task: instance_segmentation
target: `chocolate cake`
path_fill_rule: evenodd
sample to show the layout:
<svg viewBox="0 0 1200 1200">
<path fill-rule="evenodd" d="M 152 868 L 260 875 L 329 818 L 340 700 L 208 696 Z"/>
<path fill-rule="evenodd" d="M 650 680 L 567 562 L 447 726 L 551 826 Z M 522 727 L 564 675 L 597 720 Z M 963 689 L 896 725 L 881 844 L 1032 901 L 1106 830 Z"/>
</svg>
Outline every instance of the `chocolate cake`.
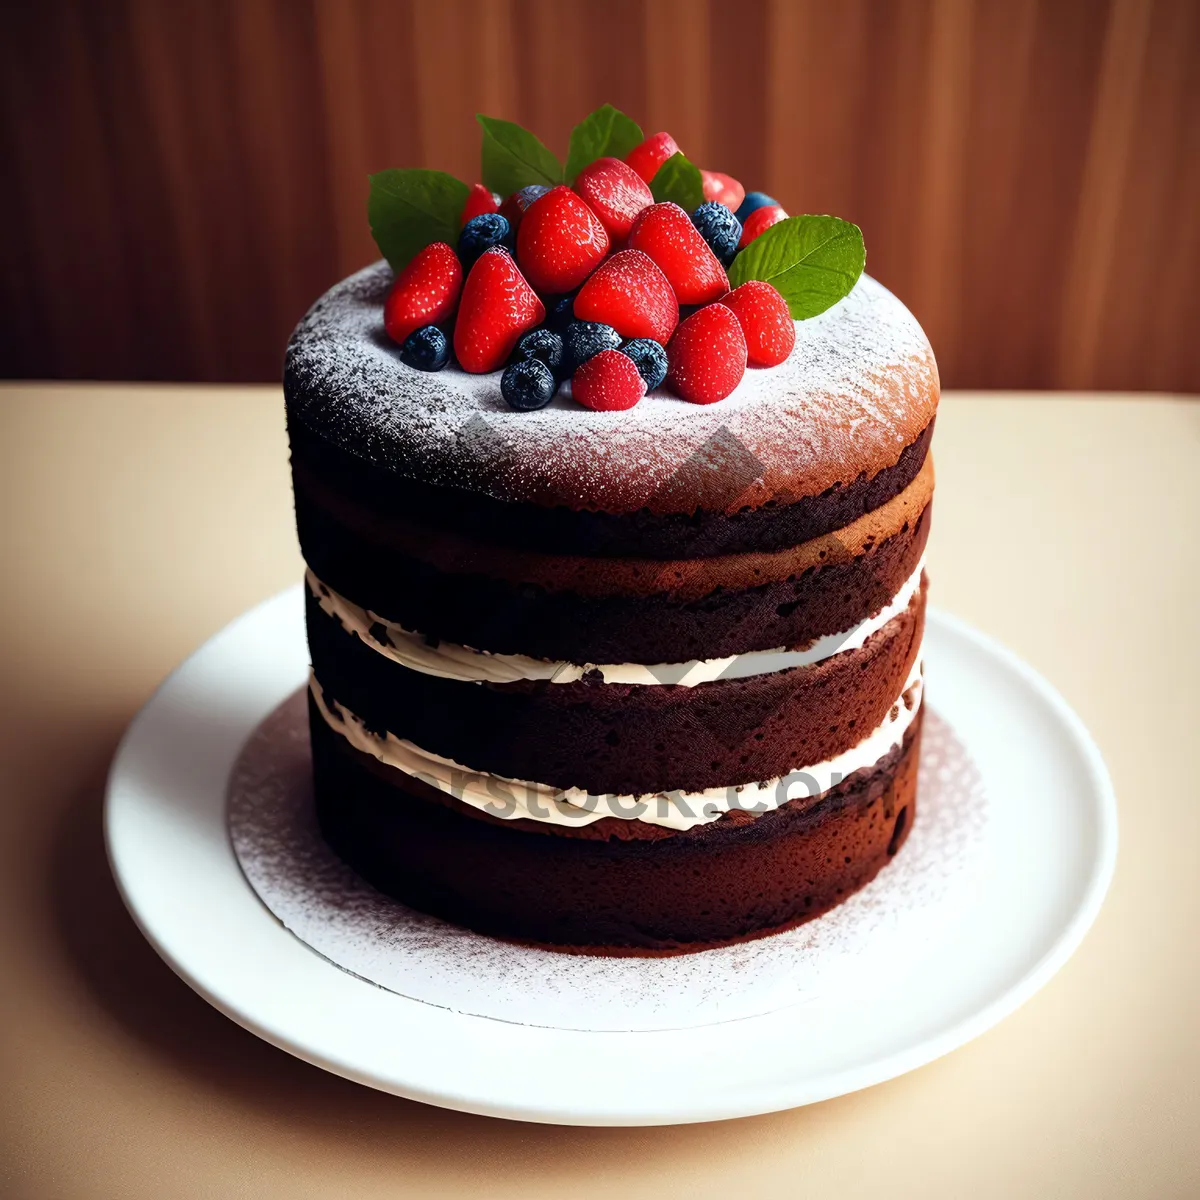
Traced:
<svg viewBox="0 0 1200 1200">
<path fill-rule="evenodd" d="M 566 389 L 536 411 L 517 411 L 498 373 L 419 369 L 403 359 L 383 326 L 394 271 L 382 262 L 341 282 L 317 302 L 291 337 L 284 377 L 299 537 L 306 564 L 314 786 L 320 825 L 333 848 L 375 886 L 417 908 L 495 936 L 595 954 L 692 951 L 770 933 L 818 916 L 870 881 L 901 848 L 915 820 L 926 583 L 922 568 L 934 479 L 929 449 L 940 385 L 932 352 L 916 320 L 883 286 L 864 275 L 842 301 L 795 326 L 795 346 L 779 366 L 747 368 L 732 393 L 714 403 L 692 403 L 658 387 L 623 412 L 582 407 Z"/>
</svg>

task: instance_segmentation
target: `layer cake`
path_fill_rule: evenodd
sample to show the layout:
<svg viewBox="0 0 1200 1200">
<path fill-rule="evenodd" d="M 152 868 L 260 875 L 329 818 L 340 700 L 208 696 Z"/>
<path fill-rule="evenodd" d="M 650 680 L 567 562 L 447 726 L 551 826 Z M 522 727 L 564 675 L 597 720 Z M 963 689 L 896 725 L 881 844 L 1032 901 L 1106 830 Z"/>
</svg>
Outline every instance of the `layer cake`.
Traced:
<svg viewBox="0 0 1200 1200">
<path fill-rule="evenodd" d="M 934 485 L 930 443 L 940 387 L 932 351 L 916 320 L 883 286 L 865 275 L 840 303 L 795 326 L 795 347 L 780 366 L 748 370 L 730 396 L 704 406 L 656 389 L 627 411 L 592 411 L 562 392 L 538 411 L 513 411 L 495 374 L 417 370 L 398 357 L 380 319 L 394 274 L 383 262 L 342 281 L 316 303 L 291 337 L 284 378 L 313 672 L 310 698 L 316 808 L 334 849 L 375 886 L 422 910 L 496 936 L 587 953 L 648 954 L 696 950 L 766 934 L 818 916 L 869 881 L 901 848 L 915 819 L 922 694 L 921 651 L 926 589 L 923 562 Z"/>
</svg>

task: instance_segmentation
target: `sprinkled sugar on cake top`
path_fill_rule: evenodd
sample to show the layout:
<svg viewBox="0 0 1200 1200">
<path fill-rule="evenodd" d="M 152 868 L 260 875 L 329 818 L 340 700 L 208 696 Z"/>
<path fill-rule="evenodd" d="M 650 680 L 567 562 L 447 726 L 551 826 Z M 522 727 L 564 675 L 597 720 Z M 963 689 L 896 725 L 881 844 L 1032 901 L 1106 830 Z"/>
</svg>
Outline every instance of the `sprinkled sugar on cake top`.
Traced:
<svg viewBox="0 0 1200 1200">
<path fill-rule="evenodd" d="M 695 405 L 657 388 L 627 412 L 593 411 L 572 401 L 568 385 L 538 412 L 514 411 L 501 396 L 501 373 L 469 374 L 452 365 L 435 374 L 406 365 L 383 327 L 382 305 L 394 273 L 380 262 L 340 282 L 316 303 L 297 328 L 288 347 L 284 384 L 291 418 L 322 439 L 385 470 L 425 482 L 467 489 L 499 499 L 609 511 L 688 511 L 689 504 L 670 483 L 685 465 L 720 470 L 732 454 L 757 460 L 754 483 L 737 499 L 742 508 L 819 493 L 890 466 L 933 418 L 939 394 L 937 370 L 929 343 L 911 312 L 881 284 L 864 275 L 847 297 L 817 316 L 795 323 L 796 345 L 784 362 L 771 368 L 748 368 L 735 390 L 718 404 Z"/>
</svg>

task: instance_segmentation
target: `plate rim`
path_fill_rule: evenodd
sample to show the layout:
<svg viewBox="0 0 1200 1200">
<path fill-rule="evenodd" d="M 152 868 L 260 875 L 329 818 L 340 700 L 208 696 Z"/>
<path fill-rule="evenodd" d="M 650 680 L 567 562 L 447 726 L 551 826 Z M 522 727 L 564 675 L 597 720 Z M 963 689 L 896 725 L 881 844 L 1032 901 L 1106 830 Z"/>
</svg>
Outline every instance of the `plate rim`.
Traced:
<svg viewBox="0 0 1200 1200">
<path fill-rule="evenodd" d="M 144 912 L 135 879 L 127 878 L 119 817 L 120 793 L 138 750 L 141 733 L 187 669 L 242 623 L 251 625 L 272 607 L 282 607 L 301 593 L 299 582 L 245 610 L 202 643 L 167 675 L 131 720 L 119 743 L 106 780 L 104 807 L 104 843 L 109 866 L 122 901 L 141 934 L 176 975 L 226 1017 L 280 1049 L 325 1070 L 373 1088 L 421 1102 L 487 1116 L 566 1125 L 637 1126 L 693 1123 L 761 1114 L 814 1103 L 890 1080 L 942 1057 L 994 1027 L 1038 992 L 1071 957 L 1096 919 L 1115 872 L 1118 843 L 1118 813 L 1115 791 L 1098 746 L 1082 721 L 1058 690 L 1012 650 L 961 618 L 931 605 L 926 621 L 945 628 L 997 662 L 1049 706 L 1078 753 L 1086 775 L 1087 791 L 1095 817 L 1095 852 L 1073 910 L 1039 958 L 983 1005 L 931 1034 L 874 1059 L 868 1065 L 852 1064 L 808 1081 L 802 1079 L 760 1086 L 753 1105 L 689 1097 L 677 1111 L 638 1107 L 635 1099 L 623 1110 L 601 1106 L 568 1111 L 553 1103 L 509 1102 L 369 1072 L 325 1048 L 317 1048 L 244 1010 L 233 999 L 210 986 L 156 930 L 152 913 Z M 482 1023 L 544 1035 L 587 1039 L 662 1038 L 678 1031 L 582 1032 L 534 1026 L 510 1026 L 486 1017 L 455 1013 L 378 988 L 324 960 L 274 919 L 243 876 L 226 833 L 224 846 L 248 901 L 275 923 L 275 935 L 303 948 L 321 968 L 372 992 L 381 992 L 397 1005 L 396 1019 L 425 1008 L 455 1022 Z M 728 1023 L 742 1027 L 768 1024 L 779 1015 L 775 1012 Z"/>
</svg>

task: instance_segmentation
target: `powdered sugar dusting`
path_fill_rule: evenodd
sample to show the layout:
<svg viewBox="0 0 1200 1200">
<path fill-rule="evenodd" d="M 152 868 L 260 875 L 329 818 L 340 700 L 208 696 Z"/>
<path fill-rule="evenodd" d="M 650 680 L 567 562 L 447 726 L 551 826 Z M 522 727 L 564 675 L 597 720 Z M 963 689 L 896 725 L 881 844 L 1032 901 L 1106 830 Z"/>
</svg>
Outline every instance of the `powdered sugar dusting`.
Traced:
<svg viewBox="0 0 1200 1200">
<path fill-rule="evenodd" d="M 289 346 L 284 384 L 291 416 L 319 436 L 385 469 L 420 480 L 478 491 L 502 499 L 622 512 L 646 508 L 658 511 L 689 511 L 688 489 L 669 486 L 680 467 L 732 433 L 762 465 L 762 475 L 738 500 L 739 507 L 816 493 L 892 465 L 932 419 L 938 398 L 937 370 L 929 344 L 913 315 L 879 283 L 865 275 L 848 297 L 820 316 L 797 324 L 797 347 L 780 367 L 749 370 L 731 397 L 711 406 L 694 406 L 660 389 L 627 412 L 592 412 L 575 404 L 566 388 L 546 409 L 531 413 L 514 413 L 501 398 L 498 373 L 473 377 L 454 366 L 432 375 L 405 366 L 382 328 L 382 302 L 392 275 L 380 262 L 341 282 L 318 301 L 297 328 Z"/>
<path fill-rule="evenodd" d="M 459 1012 L 523 1024 L 598 1031 L 691 1028 L 772 1012 L 898 967 L 915 970 L 951 921 L 964 912 L 984 842 L 988 803 L 978 773 L 947 723 L 927 710 L 924 724 L 917 819 L 903 849 L 872 883 L 821 919 L 787 932 L 741 945 L 670 958 L 608 958 L 567 955 L 504 943 L 410 910 L 371 889 L 327 848 L 315 824 L 304 691 L 299 691 L 263 722 L 247 744 L 231 776 L 228 817 L 234 850 L 251 885 L 283 926 L 336 966 L 401 995 Z"/>
</svg>

